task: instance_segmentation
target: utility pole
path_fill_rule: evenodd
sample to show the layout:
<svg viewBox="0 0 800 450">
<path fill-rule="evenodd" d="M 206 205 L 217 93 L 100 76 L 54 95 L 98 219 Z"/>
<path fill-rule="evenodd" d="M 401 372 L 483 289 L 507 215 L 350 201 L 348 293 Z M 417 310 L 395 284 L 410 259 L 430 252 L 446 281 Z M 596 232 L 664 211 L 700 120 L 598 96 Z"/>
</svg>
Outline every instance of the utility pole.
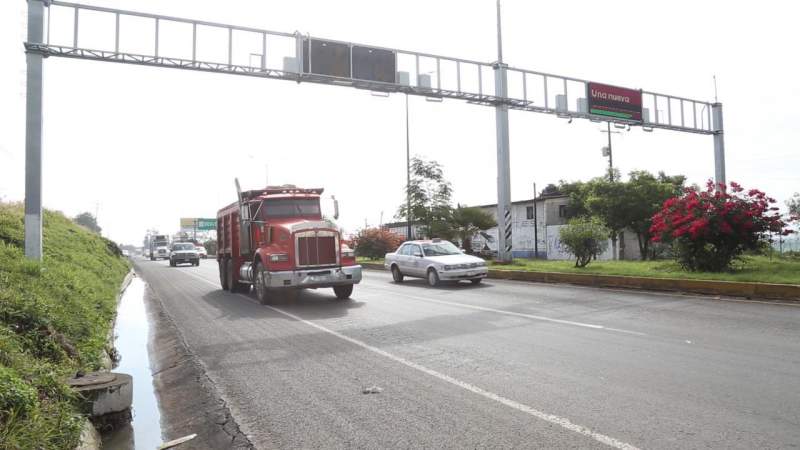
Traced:
<svg viewBox="0 0 800 450">
<path fill-rule="evenodd" d="M 608 143 L 607 147 L 603 147 L 603 156 L 608 156 L 609 168 L 609 179 L 612 183 L 614 181 L 613 174 L 613 158 L 612 145 L 611 134 L 622 134 L 618 131 L 611 131 L 611 122 L 607 122 L 607 130 L 600 130 L 600 132 L 608 134 Z"/>
<path fill-rule="evenodd" d="M 42 244 L 42 103 L 43 57 L 41 53 L 33 51 L 26 51 L 27 72 L 26 77 L 26 142 L 25 213 L 24 229 L 25 233 L 25 254 L 27 258 L 38 261 L 42 260 L 43 251 Z M 44 2 L 40 0 L 28 0 L 27 43 L 43 43 Z"/>
<path fill-rule="evenodd" d="M 535 254 L 534 258 L 538 260 L 538 229 L 537 206 L 537 191 L 536 184 L 534 181 L 533 186 L 534 193 L 533 202 L 533 208 L 534 230 L 534 250 Z"/>
<path fill-rule="evenodd" d="M 712 105 L 713 129 L 715 173 L 715 180 L 717 184 L 726 184 L 725 161 L 724 136 L 723 127 L 723 117 L 722 104 L 718 102 Z"/>
<path fill-rule="evenodd" d="M 497 0 L 497 34 L 498 60 L 494 65 L 495 89 L 495 97 L 500 100 L 495 104 L 497 155 L 497 175 L 498 197 L 497 209 L 498 229 L 498 260 L 502 262 L 509 262 L 512 258 L 512 222 L 510 198 L 510 154 L 508 108 L 503 100 L 507 98 L 507 65 L 503 63 L 500 0 Z"/>
<path fill-rule="evenodd" d="M 406 147 L 407 177 L 407 184 L 406 188 L 407 194 L 407 213 L 406 215 L 407 225 L 406 240 L 413 240 L 412 231 L 412 221 L 411 204 L 410 181 L 411 166 L 410 161 L 409 117 L 409 110 L 408 95 L 406 92 L 405 97 L 405 101 Z"/>
</svg>

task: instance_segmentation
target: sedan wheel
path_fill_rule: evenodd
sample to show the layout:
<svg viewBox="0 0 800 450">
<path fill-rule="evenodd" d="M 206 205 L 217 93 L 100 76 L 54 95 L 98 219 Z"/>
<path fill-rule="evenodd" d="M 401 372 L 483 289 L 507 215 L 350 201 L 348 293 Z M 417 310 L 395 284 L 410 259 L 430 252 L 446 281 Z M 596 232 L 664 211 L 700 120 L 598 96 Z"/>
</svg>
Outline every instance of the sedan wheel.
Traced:
<svg viewBox="0 0 800 450">
<path fill-rule="evenodd" d="M 392 276 L 394 282 L 399 283 L 403 282 L 404 278 L 404 276 L 396 265 L 393 265 L 391 269 Z"/>
<path fill-rule="evenodd" d="M 439 283 L 439 277 L 435 269 L 429 269 L 427 276 L 427 280 L 429 285 L 433 287 L 437 286 Z"/>
</svg>

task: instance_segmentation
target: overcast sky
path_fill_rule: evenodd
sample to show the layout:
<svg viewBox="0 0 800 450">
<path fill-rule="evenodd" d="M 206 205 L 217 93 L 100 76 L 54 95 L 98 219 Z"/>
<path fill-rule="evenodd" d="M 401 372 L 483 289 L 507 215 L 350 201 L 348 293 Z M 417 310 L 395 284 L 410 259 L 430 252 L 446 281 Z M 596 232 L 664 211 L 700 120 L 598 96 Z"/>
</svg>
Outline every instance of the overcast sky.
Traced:
<svg viewBox="0 0 800 450">
<path fill-rule="evenodd" d="M 180 217 L 214 217 L 219 208 L 235 199 L 234 177 L 239 177 L 245 189 L 285 183 L 323 188 L 340 199 L 340 224 L 349 230 L 392 220 L 403 195 L 405 179 L 404 97 L 397 94 L 384 99 L 352 88 L 49 57 L 44 64 L 44 206 L 72 215 L 97 208 L 104 234 L 119 242 L 139 244 L 147 228 L 176 232 Z M 714 100 L 713 74 L 717 75 L 719 100 L 724 104 L 727 177 L 748 187 L 759 187 L 782 202 L 800 188 L 800 131 L 797 106 L 800 99 L 797 14 L 790 2 L 670 1 L 503 1 L 504 60 L 513 66 L 709 101 Z M 495 1 L 312 1 L 88 0 L 84 3 L 289 32 L 490 62 L 496 60 Z M 411 97 L 411 153 L 441 162 L 454 188 L 454 201 L 466 204 L 496 203 L 496 155 L 494 109 L 454 100 L 435 103 Z M 551 115 L 514 111 L 510 113 L 512 200 L 531 198 L 535 181 L 539 188 L 559 180 L 584 180 L 602 174 L 608 161 L 600 154 L 606 139 L 599 124 L 577 119 L 570 124 Z M 3 0 L 0 9 L 0 200 L 9 201 L 24 199 L 25 0 Z M 687 175 L 690 182 L 702 183 L 714 174 L 712 137 L 659 130 L 648 134 L 636 128 L 613 136 L 614 164 L 624 173 L 637 169 Z M 113 30 L 87 18 L 81 22 L 81 39 L 113 44 Z M 120 41 L 127 45 L 149 46 L 133 25 Z M 70 41 L 71 30 L 54 30 L 53 37 Z"/>
</svg>

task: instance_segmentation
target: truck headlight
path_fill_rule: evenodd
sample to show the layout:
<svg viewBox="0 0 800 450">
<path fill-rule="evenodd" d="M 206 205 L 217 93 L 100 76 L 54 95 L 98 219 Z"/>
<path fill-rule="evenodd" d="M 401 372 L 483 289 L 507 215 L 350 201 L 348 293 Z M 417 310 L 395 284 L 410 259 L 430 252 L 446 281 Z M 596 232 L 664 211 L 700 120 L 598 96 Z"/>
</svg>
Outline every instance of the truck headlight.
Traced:
<svg viewBox="0 0 800 450">
<path fill-rule="evenodd" d="M 288 255 L 289 254 L 283 253 L 279 253 L 277 254 L 273 254 L 269 255 L 269 258 L 270 262 L 284 262 L 289 260 Z"/>
<path fill-rule="evenodd" d="M 343 249 L 341 255 L 342 253 L 342 257 L 347 258 L 355 258 L 355 254 L 354 250 L 348 249 Z"/>
</svg>

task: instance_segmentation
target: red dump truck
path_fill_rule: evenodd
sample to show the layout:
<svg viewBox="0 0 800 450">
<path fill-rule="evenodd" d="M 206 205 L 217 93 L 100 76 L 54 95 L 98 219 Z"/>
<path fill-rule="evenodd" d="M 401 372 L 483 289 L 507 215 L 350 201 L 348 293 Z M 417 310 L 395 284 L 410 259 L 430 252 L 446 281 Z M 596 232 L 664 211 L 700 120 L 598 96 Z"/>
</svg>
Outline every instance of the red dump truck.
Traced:
<svg viewBox="0 0 800 450">
<path fill-rule="evenodd" d="M 323 189 L 303 189 L 292 186 L 276 186 L 242 192 L 237 179 L 236 184 L 238 201 L 219 210 L 217 215 L 218 259 L 221 287 L 232 292 L 249 292 L 252 285 L 260 302 L 267 305 L 278 292 L 295 292 L 301 289 L 333 288 L 337 299 L 348 299 L 352 293 L 353 286 L 362 280 L 362 267 L 356 264 L 354 252 L 343 241 L 335 224 L 322 218 L 320 202 Z M 338 205 L 334 199 L 334 219 L 338 218 Z"/>
</svg>

